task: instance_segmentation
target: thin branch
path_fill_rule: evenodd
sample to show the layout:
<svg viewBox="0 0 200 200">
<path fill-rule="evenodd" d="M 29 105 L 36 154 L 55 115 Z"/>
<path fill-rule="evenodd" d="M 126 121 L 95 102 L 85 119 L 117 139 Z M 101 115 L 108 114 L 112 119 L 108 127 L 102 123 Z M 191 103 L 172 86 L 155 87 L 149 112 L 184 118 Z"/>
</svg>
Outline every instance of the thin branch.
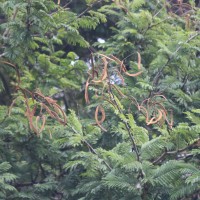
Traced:
<svg viewBox="0 0 200 200">
<path fill-rule="evenodd" d="M 134 138 L 132 134 L 129 126 L 127 122 L 124 122 L 125 126 L 127 130 L 132 143 L 133 148 L 135 151 L 137 158 L 138 162 L 140 160 L 138 148 L 137 148 Z M 111 97 L 111 99 L 116 106 L 119 112 L 123 114 L 123 112 L 119 107 L 114 97 L 114 95 L 112 91 L 112 87 L 111 86 L 109 72 L 108 75 L 108 81 L 109 89 L 109 93 Z"/>
<path fill-rule="evenodd" d="M 33 182 L 21 183 L 17 183 L 13 185 L 14 187 L 19 188 L 32 186 L 37 184 L 41 184 L 45 183 L 45 181 L 42 181 L 38 182 Z"/>
<path fill-rule="evenodd" d="M 11 18 L 11 20 L 15 20 L 16 17 L 19 9 L 18 7 L 15 7 L 14 12 Z M 3 38 L 7 38 L 5 37 L 7 36 L 9 32 L 9 28 L 7 27 L 3 34 Z"/>
<path fill-rule="evenodd" d="M 69 1 L 69 2 L 65 4 L 62 8 L 66 8 L 68 5 L 72 3 L 72 0 Z"/>
<path fill-rule="evenodd" d="M 198 139 L 198 140 L 191 144 L 181 149 L 179 149 L 175 151 L 166 151 L 165 149 L 165 153 L 164 151 L 162 155 L 161 153 L 161 156 L 157 158 L 157 159 L 153 161 L 153 164 L 157 164 L 158 163 L 163 159 L 164 159 L 166 155 L 171 155 L 175 154 L 180 153 L 190 148 L 195 147 L 195 145 L 197 145 L 199 143 L 200 139 Z"/>
<path fill-rule="evenodd" d="M 152 18 L 156 17 L 164 8 L 165 10 L 165 5 L 163 5 L 153 16 Z M 160 4 L 158 3 L 157 3 L 156 7 Z"/>
<path fill-rule="evenodd" d="M 70 20 L 66 25 L 68 25 L 76 20 L 81 17 L 86 13 L 92 9 L 94 5 L 95 5 L 102 2 L 104 0 L 99 0 L 90 5 L 78 15 L 77 15 L 75 19 Z"/>
<path fill-rule="evenodd" d="M 91 151 L 91 152 L 99 157 L 99 156 L 95 149 L 85 140 L 82 141 L 88 146 L 88 147 Z M 108 163 L 104 160 L 102 162 L 106 165 L 109 170 L 111 171 L 112 169 Z"/>
<path fill-rule="evenodd" d="M 161 155 L 161 156 L 157 158 L 157 159 L 153 161 L 153 164 L 157 164 L 158 163 L 167 155 L 167 151 L 166 151 L 162 154 Z"/>
<path fill-rule="evenodd" d="M 144 33 L 145 35 L 147 31 L 151 29 L 151 28 L 163 23 L 163 22 L 168 20 L 169 19 L 171 18 L 169 16 L 159 22 L 154 24 L 149 25 L 147 29 Z"/>
<path fill-rule="evenodd" d="M 87 145 L 87 146 L 91 151 L 92 153 L 96 155 L 100 158 L 100 157 L 96 151 L 88 141 L 84 140 L 82 140 L 83 143 Z M 112 169 L 108 163 L 104 160 L 101 161 L 107 166 L 107 167 L 111 172 Z M 75 129 L 68 124 L 66 125 L 70 128 L 71 128 L 74 133 L 79 134 Z"/>
<path fill-rule="evenodd" d="M 60 9 L 67 10 L 67 6 L 71 4 L 72 2 L 72 0 L 71 0 L 63 6 L 59 5 L 57 10 L 50 13 L 50 17 L 51 16 L 59 12 L 57 11 L 60 11 Z"/>
</svg>

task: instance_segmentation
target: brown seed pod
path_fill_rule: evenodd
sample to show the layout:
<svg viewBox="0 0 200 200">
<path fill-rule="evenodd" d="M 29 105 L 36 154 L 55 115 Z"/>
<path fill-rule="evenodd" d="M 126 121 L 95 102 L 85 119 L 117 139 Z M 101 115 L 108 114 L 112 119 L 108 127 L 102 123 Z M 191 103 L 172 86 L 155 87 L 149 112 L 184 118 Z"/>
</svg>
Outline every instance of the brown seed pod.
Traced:
<svg viewBox="0 0 200 200">
<path fill-rule="evenodd" d="M 97 124 L 103 131 L 107 132 L 107 131 L 101 124 L 104 122 L 105 118 L 105 112 L 102 106 L 100 105 L 98 105 L 95 112 L 95 119 Z M 101 112 L 102 116 L 101 120 L 98 119 L 99 110 Z"/>
</svg>

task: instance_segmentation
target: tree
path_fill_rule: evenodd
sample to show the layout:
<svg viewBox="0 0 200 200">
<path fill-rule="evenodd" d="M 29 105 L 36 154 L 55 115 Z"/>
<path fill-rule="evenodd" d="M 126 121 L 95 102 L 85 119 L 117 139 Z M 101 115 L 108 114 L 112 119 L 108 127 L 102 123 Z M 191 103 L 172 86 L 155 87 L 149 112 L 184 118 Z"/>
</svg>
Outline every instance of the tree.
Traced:
<svg viewBox="0 0 200 200">
<path fill-rule="evenodd" d="M 199 171 L 199 97 L 199 44 L 199 9 L 191 2 L 189 13 L 182 16 L 168 13 L 164 1 L 120 1 L 81 1 L 79 5 L 74 1 L 40 1 L 34 0 L 26 1 L 11 0 L 0 3 L 2 23 L 0 27 L 1 37 L 0 63 L 1 95 L 0 109 L 1 165 L 0 193 L 1 199 L 92 199 L 109 199 L 199 199 L 200 176 Z M 106 39 L 104 43 L 95 42 L 97 36 Z M 102 29 L 102 36 L 96 31 Z"/>
</svg>

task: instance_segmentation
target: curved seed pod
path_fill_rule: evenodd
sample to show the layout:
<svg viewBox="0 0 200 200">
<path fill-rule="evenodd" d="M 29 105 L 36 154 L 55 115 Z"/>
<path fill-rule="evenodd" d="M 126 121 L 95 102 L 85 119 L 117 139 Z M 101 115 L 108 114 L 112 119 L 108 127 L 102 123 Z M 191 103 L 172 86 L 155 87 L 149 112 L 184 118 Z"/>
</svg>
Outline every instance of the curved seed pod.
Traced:
<svg viewBox="0 0 200 200">
<path fill-rule="evenodd" d="M 108 63 L 106 59 L 106 58 L 103 57 L 102 59 L 104 64 L 104 66 L 100 80 L 92 80 L 92 82 L 97 83 L 99 83 L 106 79 L 108 75 L 107 71 Z"/>
<path fill-rule="evenodd" d="M 107 130 L 101 125 L 105 119 L 105 112 L 102 106 L 98 105 L 95 112 L 95 119 L 97 124 L 102 130 L 106 132 Z M 98 119 L 99 110 L 101 112 L 102 116 L 101 120 Z"/>
<path fill-rule="evenodd" d="M 57 113 L 54 111 L 53 111 L 47 106 L 43 103 L 41 103 L 41 107 L 45 108 L 46 111 L 52 118 L 57 119 L 59 117 Z"/>
<path fill-rule="evenodd" d="M 137 52 L 138 56 L 138 69 L 141 70 L 141 56 L 139 52 Z"/>
<path fill-rule="evenodd" d="M 104 109 L 101 107 L 100 106 L 100 110 L 102 114 L 102 117 L 100 121 L 98 122 L 101 124 L 105 121 L 105 117 L 106 118 Z"/>
<path fill-rule="evenodd" d="M 45 102 L 45 97 L 41 92 L 37 91 L 35 91 L 34 93 L 33 91 L 33 96 L 36 101 L 39 102 Z"/>
<path fill-rule="evenodd" d="M 154 117 L 152 117 L 148 123 L 147 121 L 147 125 L 155 124 L 156 122 L 156 118 Z"/>
<path fill-rule="evenodd" d="M 145 113 L 143 113 L 146 118 L 146 123 L 148 123 L 149 119 L 149 115 L 147 109 L 145 107 L 141 106 L 139 106 L 139 111 L 143 112 Z"/>
<path fill-rule="evenodd" d="M 45 100 L 50 104 L 56 104 L 57 101 L 49 97 L 44 97 Z"/>
<path fill-rule="evenodd" d="M 113 55 L 109 56 L 113 59 L 110 60 L 113 60 L 119 64 L 120 66 L 123 62 Z"/>
<path fill-rule="evenodd" d="M 64 125 L 65 125 L 67 120 L 66 117 L 65 113 L 64 112 L 61 107 L 57 104 L 53 104 L 53 106 L 56 112 L 57 109 L 57 114 L 61 114 L 63 118 L 63 120 L 62 120 Z"/>
<path fill-rule="evenodd" d="M 152 100 L 156 98 L 157 97 L 163 98 L 159 101 L 155 101 L 158 103 L 162 103 L 168 100 L 167 99 L 164 95 L 163 95 L 157 94 L 153 96 L 152 99 Z"/>
<path fill-rule="evenodd" d="M 98 53 L 98 55 L 99 55 L 106 58 L 107 59 L 112 61 L 116 61 L 115 60 L 103 54 Z M 112 57 L 114 57 L 113 55 Z"/>
<path fill-rule="evenodd" d="M 160 121 L 163 117 L 163 115 L 162 110 L 158 110 L 159 114 L 157 120 L 157 122 L 156 123 Z"/>
<path fill-rule="evenodd" d="M 44 115 L 42 115 L 42 125 L 39 131 L 39 134 L 43 131 L 46 123 L 46 119 Z"/>
<path fill-rule="evenodd" d="M 130 103 L 136 106 L 138 110 L 140 110 L 140 106 L 137 100 L 135 100 L 137 99 L 131 96 L 128 96 L 128 99 L 132 102 Z"/>
<path fill-rule="evenodd" d="M 29 106 L 27 102 L 27 100 L 25 100 L 26 102 L 27 107 L 26 108 L 25 116 L 28 118 L 29 124 L 30 129 L 36 133 L 37 135 L 38 131 L 35 127 L 33 123 L 33 119 L 35 112 L 37 108 L 37 105 L 35 105 L 33 109 L 31 110 L 33 111 L 31 111 Z"/>
<path fill-rule="evenodd" d="M 126 72 L 127 71 L 125 66 L 123 62 L 123 61 L 120 60 L 116 57 L 112 55 L 111 54 L 112 59 L 111 60 L 116 62 L 116 63 L 120 65 L 120 73 L 121 71 Z"/>
<path fill-rule="evenodd" d="M 95 71 L 94 58 L 92 53 L 91 55 L 91 59 L 92 73 L 92 79 L 94 79 Z"/>
<path fill-rule="evenodd" d="M 163 126 L 164 122 L 166 121 L 167 115 L 167 114 L 166 110 L 161 110 L 163 109 L 159 110 L 162 112 L 162 117 L 160 121 L 158 123 L 159 126 Z"/>
<path fill-rule="evenodd" d="M 151 118 L 150 120 L 147 124 L 147 125 L 154 124 L 155 124 L 161 120 L 163 115 L 161 111 L 159 109 L 158 111 L 159 115 L 156 119 L 156 117 Z"/>
<path fill-rule="evenodd" d="M 46 119 L 44 115 L 41 116 L 43 117 L 37 116 L 36 119 L 36 125 L 35 129 L 37 130 L 36 134 L 39 135 L 44 129 L 46 121 Z M 42 120 L 42 124 L 40 128 L 39 128 L 38 124 L 39 120 Z"/>
<path fill-rule="evenodd" d="M 34 126 L 33 122 L 31 127 L 30 127 L 36 134 L 37 135 L 38 135 L 43 131 L 45 126 L 46 120 L 44 115 L 41 116 L 43 117 L 37 116 L 35 122 L 35 126 Z M 40 120 L 42 120 L 42 124 L 40 128 L 39 125 L 38 126 Z"/>
<path fill-rule="evenodd" d="M 35 128 L 37 129 L 37 133 L 35 134 L 39 134 L 38 121 L 39 123 L 40 117 L 41 116 L 36 116 L 36 120 L 35 121 L 36 127 Z"/>
<path fill-rule="evenodd" d="M 149 105 L 150 98 L 146 98 L 148 99 L 144 99 L 141 104 L 141 107 L 144 103 L 145 104 Z"/>
<path fill-rule="evenodd" d="M 133 77 L 139 76 L 142 72 L 141 70 L 140 72 L 139 72 L 132 74 L 131 74 L 127 72 L 124 73 L 127 75 Z"/>
<path fill-rule="evenodd" d="M 57 120 L 59 122 L 64 125 L 66 124 L 66 118 L 64 114 L 64 113 L 60 107 L 60 110 L 63 114 L 63 119 L 60 118 L 57 112 L 56 112 L 52 110 L 48 108 L 50 107 L 47 106 L 43 103 L 40 105 L 45 108 L 46 112 L 53 118 Z"/>
<path fill-rule="evenodd" d="M 141 74 L 143 72 L 141 71 L 134 74 L 132 74 L 128 73 L 124 64 L 122 63 L 124 62 L 119 60 L 119 59 L 112 55 L 113 56 L 111 56 L 113 60 L 114 60 L 121 66 L 121 70 L 127 75 L 133 77 L 135 77 Z M 140 52 L 136 52 L 138 53 L 138 68 L 140 71 L 141 67 L 141 57 L 139 53 Z"/>
<path fill-rule="evenodd" d="M 116 108 L 116 105 L 109 99 L 103 98 L 104 100 L 110 103 L 113 107 L 114 108 Z"/>
<path fill-rule="evenodd" d="M 21 91 L 24 97 L 26 105 L 27 105 L 27 102 L 26 102 L 28 98 L 27 99 L 27 95 L 28 93 L 31 97 L 34 103 L 34 97 L 33 93 L 28 90 L 24 88 L 22 88 L 18 85 L 17 87 L 16 85 L 16 91 L 19 91 L 17 90 Z"/>
<path fill-rule="evenodd" d="M 57 104 L 54 104 L 52 105 L 54 110 L 58 115 L 62 115 L 63 117 L 63 113 L 60 111 L 62 110 L 59 105 L 58 107 Z"/>
<path fill-rule="evenodd" d="M 110 84 L 113 88 L 117 90 L 117 91 L 123 99 L 124 98 L 127 96 L 123 94 L 120 89 L 115 86 L 114 84 Z"/>
<path fill-rule="evenodd" d="M 168 118 L 167 117 L 167 111 L 164 109 L 159 110 L 161 111 L 164 119 Z"/>
<path fill-rule="evenodd" d="M 120 69 L 120 71 L 126 72 L 127 70 L 124 64 L 122 63 L 124 62 L 121 62 Z"/>
<path fill-rule="evenodd" d="M 138 70 L 141 70 L 141 61 L 141 57 L 139 52 L 137 52 L 138 56 Z M 133 74 L 131 74 L 127 72 L 124 73 L 127 75 L 133 77 L 139 76 L 142 72 L 143 71 L 138 72 Z"/>
<path fill-rule="evenodd" d="M 86 82 L 85 89 L 85 98 L 86 104 L 89 104 L 90 103 L 89 98 L 88 91 L 90 78 L 88 78 Z"/>
<path fill-rule="evenodd" d="M 106 79 L 107 77 L 107 69 L 108 63 L 106 59 L 104 58 L 102 58 L 102 59 L 104 63 L 104 69 L 103 70 L 101 79 L 102 81 Z"/>
</svg>

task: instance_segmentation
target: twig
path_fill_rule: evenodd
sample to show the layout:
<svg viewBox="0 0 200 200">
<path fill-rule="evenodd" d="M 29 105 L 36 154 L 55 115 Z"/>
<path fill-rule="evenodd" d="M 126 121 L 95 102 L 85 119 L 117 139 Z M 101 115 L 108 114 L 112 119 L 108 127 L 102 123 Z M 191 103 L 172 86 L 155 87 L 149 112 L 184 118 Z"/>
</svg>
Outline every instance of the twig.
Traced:
<svg viewBox="0 0 200 200">
<path fill-rule="evenodd" d="M 149 25 L 144 33 L 144 34 L 148 33 L 146 32 L 151 29 L 151 28 L 163 23 L 165 21 L 171 18 L 169 16 L 159 22 L 155 24 L 151 24 Z"/>
<path fill-rule="evenodd" d="M 91 152 L 99 157 L 99 156 L 95 149 L 85 140 L 82 141 L 88 146 L 88 147 L 91 151 Z M 107 167 L 111 172 L 112 169 L 108 163 L 104 160 L 101 161 L 107 166 Z"/>
<path fill-rule="evenodd" d="M 37 182 L 33 182 L 21 183 L 17 183 L 13 185 L 13 186 L 17 188 L 25 187 L 34 186 L 32 185 L 47 183 L 44 181 L 41 181 Z"/>
<path fill-rule="evenodd" d="M 65 8 L 70 4 L 72 3 L 72 0 L 71 0 L 62 7 Z"/>
<path fill-rule="evenodd" d="M 166 151 L 166 149 L 164 153 L 163 151 L 163 154 L 155 160 L 154 159 L 153 164 L 156 164 L 160 161 L 167 155 L 171 155 L 179 153 L 184 151 L 190 148 L 195 146 L 200 140 L 199 138 L 198 140 L 191 144 L 181 149 L 179 149 L 175 151 Z"/>
<path fill-rule="evenodd" d="M 130 128 L 127 122 L 124 122 L 125 126 L 127 130 L 132 143 L 134 149 L 137 157 L 138 162 L 140 160 L 138 148 L 137 147 L 133 136 L 130 130 Z M 119 107 L 114 97 L 114 95 L 112 91 L 112 87 L 111 86 L 109 72 L 108 75 L 108 81 L 109 89 L 109 93 L 111 97 L 111 99 L 116 106 L 119 112 L 123 114 L 123 112 Z"/>
<path fill-rule="evenodd" d="M 11 20 L 15 20 L 16 17 L 19 9 L 18 7 L 15 7 L 14 12 L 11 18 Z M 3 34 L 3 38 L 5 38 L 8 34 L 9 32 L 9 28 L 7 27 Z"/>
<path fill-rule="evenodd" d="M 164 5 L 158 10 L 159 11 L 155 13 L 152 18 L 156 17 L 165 7 L 165 5 Z M 159 3 L 157 3 L 156 7 L 157 7 Z"/>
<path fill-rule="evenodd" d="M 92 7 L 98 3 L 100 3 L 104 0 L 101 0 L 97 1 L 90 5 L 83 11 L 78 15 L 75 17 L 76 18 L 71 20 L 65 25 L 68 25 L 76 20 L 81 17 L 87 12 L 92 9 Z"/>
<path fill-rule="evenodd" d="M 96 155 L 100 158 L 100 157 L 96 151 L 88 141 L 84 140 L 82 140 L 83 143 L 87 145 L 87 146 L 91 151 L 92 153 Z M 107 167 L 111 172 L 112 169 L 108 163 L 104 160 L 101 161 L 107 166 Z M 68 124 L 66 125 L 70 128 L 71 128 L 74 133 L 79 134 L 75 129 Z"/>
<path fill-rule="evenodd" d="M 160 162 L 158 161 L 160 161 L 167 155 L 167 151 L 165 149 L 165 152 L 159 157 L 155 160 L 154 159 L 153 164 L 156 164 Z"/>
</svg>

